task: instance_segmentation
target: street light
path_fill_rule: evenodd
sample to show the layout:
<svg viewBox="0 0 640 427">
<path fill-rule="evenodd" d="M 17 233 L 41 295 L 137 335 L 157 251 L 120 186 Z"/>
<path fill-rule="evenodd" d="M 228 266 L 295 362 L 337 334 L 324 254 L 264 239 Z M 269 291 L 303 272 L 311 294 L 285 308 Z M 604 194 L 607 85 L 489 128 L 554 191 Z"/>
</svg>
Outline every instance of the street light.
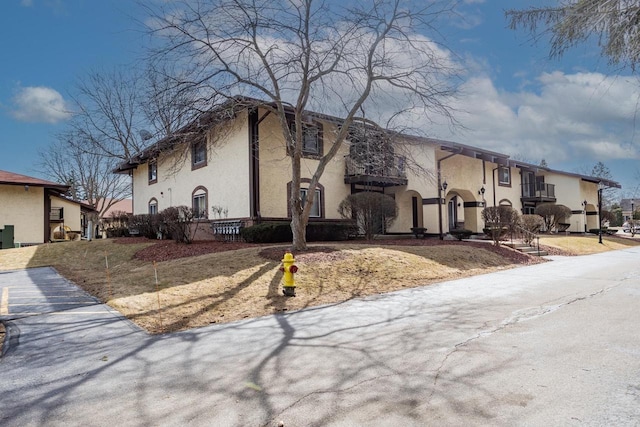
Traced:
<svg viewBox="0 0 640 427">
<path fill-rule="evenodd" d="M 604 187 L 603 183 L 600 181 L 598 185 L 598 209 L 599 231 L 598 233 L 599 237 L 599 243 L 603 245 L 602 236 L 602 191 Z"/>
</svg>

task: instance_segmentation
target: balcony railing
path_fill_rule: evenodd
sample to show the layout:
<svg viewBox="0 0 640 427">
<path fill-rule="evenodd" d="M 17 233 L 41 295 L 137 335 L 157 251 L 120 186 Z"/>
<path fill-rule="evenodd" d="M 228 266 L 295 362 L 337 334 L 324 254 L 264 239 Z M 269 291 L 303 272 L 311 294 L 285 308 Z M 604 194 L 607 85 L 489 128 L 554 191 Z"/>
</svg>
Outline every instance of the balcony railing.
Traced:
<svg viewBox="0 0 640 427">
<path fill-rule="evenodd" d="M 393 156 L 385 161 L 378 159 L 372 162 L 367 162 L 354 159 L 349 156 L 345 156 L 345 183 L 366 184 L 372 184 L 382 186 L 407 185 L 407 180 L 405 166 L 406 159 L 401 156 Z"/>
<path fill-rule="evenodd" d="M 50 211 L 50 218 L 49 216 L 50 221 L 63 221 L 64 219 L 64 208 L 58 208 L 52 207 Z"/>
<path fill-rule="evenodd" d="M 540 182 L 534 182 L 530 183 L 521 185 L 522 191 L 522 198 L 534 199 L 545 200 L 555 200 L 555 184 L 548 184 Z"/>
</svg>

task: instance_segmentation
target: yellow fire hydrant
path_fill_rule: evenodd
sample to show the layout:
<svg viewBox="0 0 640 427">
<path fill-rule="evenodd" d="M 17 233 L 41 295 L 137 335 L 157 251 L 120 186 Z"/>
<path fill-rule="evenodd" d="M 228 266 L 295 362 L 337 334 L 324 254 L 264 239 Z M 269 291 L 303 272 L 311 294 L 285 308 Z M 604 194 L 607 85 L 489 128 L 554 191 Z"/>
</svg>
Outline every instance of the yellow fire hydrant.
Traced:
<svg viewBox="0 0 640 427">
<path fill-rule="evenodd" d="M 282 260 L 282 267 L 279 269 L 284 273 L 283 278 L 283 294 L 286 296 L 295 296 L 295 287 L 294 274 L 298 271 L 298 267 L 294 264 L 295 260 L 293 254 L 289 252 L 286 252 Z"/>
</svg>

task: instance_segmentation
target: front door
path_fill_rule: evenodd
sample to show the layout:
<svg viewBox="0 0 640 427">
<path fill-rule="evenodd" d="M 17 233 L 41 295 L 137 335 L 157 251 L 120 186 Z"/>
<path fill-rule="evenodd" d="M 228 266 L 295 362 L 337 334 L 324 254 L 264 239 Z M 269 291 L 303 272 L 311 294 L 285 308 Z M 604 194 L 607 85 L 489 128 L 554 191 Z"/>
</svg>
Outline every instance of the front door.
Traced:
<svg viewBox="0 0 640 427">
<path fill-rule="evenodd" d="M 449 201 L 448 206 L 448 216 L 449 230 L 455 229 L 457 225 L 457 196 L 455 196 Z"/>
</svg>

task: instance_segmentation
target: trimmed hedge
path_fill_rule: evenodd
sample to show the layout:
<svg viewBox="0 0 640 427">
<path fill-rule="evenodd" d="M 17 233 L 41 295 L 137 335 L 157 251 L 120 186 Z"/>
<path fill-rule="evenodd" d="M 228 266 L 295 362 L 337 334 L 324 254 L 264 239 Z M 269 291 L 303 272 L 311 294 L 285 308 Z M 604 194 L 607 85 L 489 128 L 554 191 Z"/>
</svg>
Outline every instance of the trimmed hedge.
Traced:
<svg viewBox="0 0 640 427">
<path fill-rule="evenodd" d="M 471 230 L 465 229 L 454 229 L 449 231 L 449 234 L 456 238 L 460 241 L 464 239 L 468 239 L 473 233 Z"/>
<path fill-rule="evenodd" d="M 241 229 L 240 233 L 242 238 L 247 242 L 252 243 L 279 243 L 292 241 L 292 234 L 291 227 L 289 222 L 266 222 Z M 307 241 L 334 241 L 347 240 L 355 234 L 355 225 L 351 222 L 315 222 L 307 224 L 306 235 Z"/>
</svg>

